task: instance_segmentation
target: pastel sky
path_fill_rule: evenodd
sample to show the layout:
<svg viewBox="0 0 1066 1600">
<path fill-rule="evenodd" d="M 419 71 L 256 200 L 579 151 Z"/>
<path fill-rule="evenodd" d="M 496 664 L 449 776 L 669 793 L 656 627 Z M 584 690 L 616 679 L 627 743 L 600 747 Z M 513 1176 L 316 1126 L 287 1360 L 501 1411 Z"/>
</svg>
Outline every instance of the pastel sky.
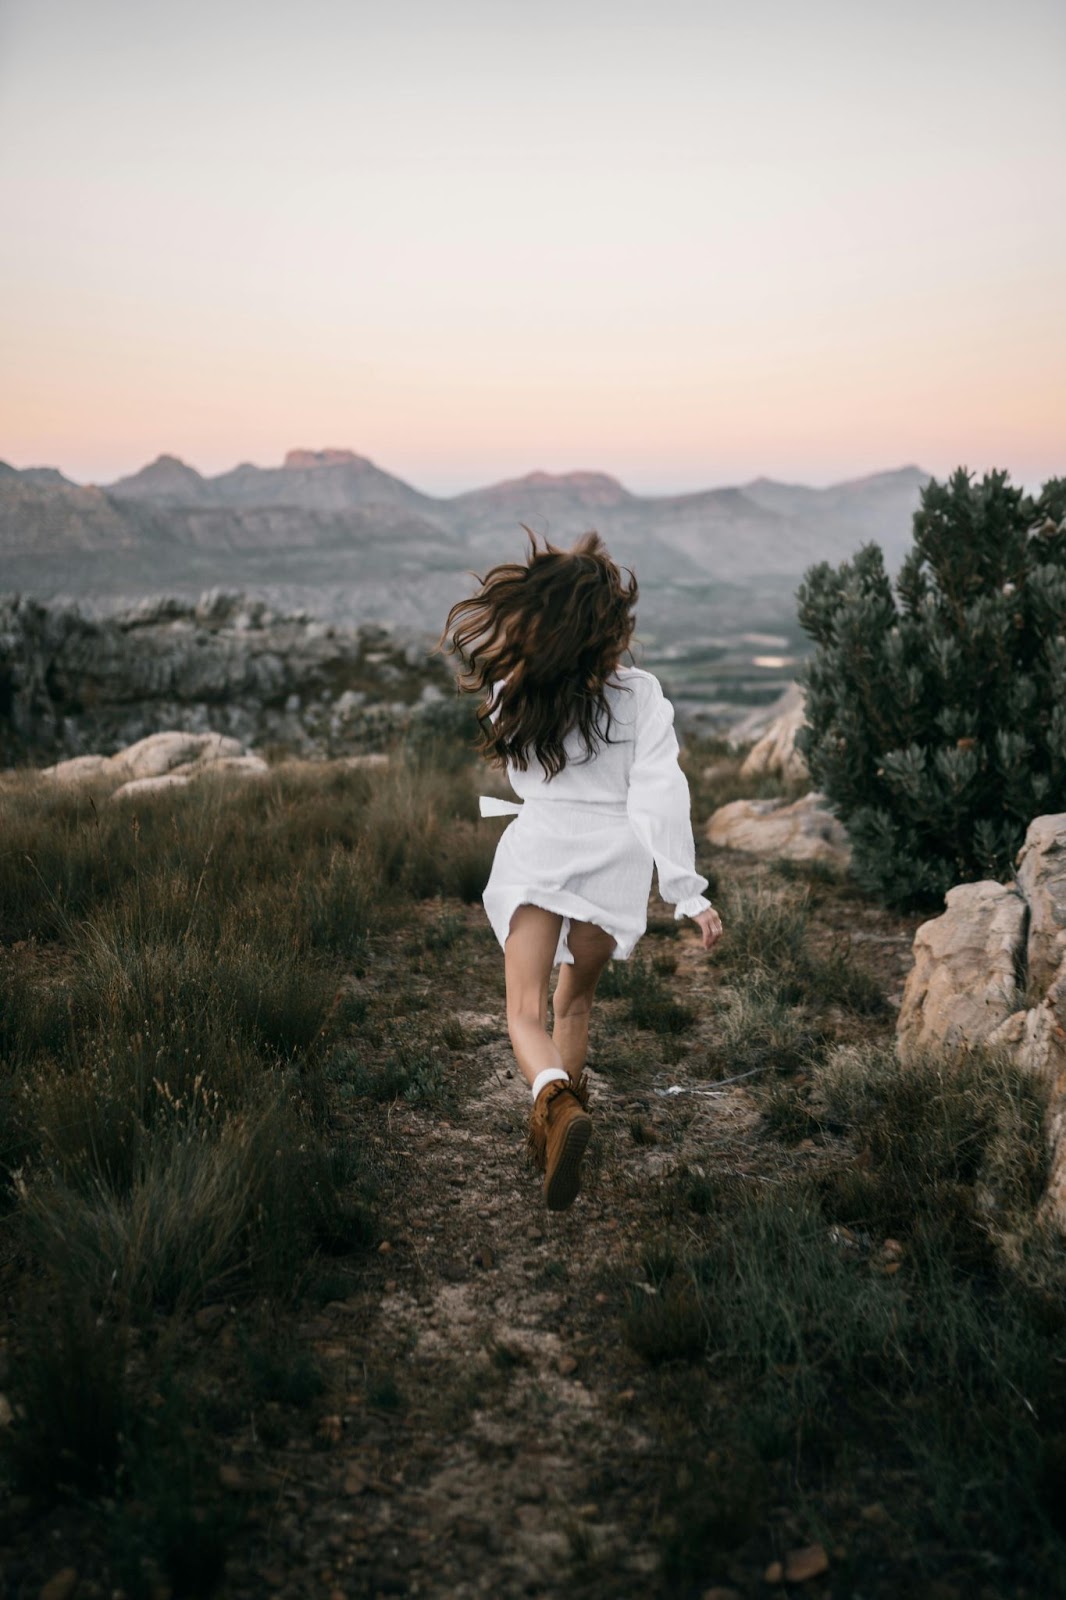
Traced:
<svg viewBox="0 0 1066 1600">
<path fill-rule="evenodd" d="M 1029 487 L 1066 470 L 1066 12 L 1061 0 L 803 0 L 374 0 L 301 0 L 300 5 L 194 0 L 163 7 L 136 0 L 0 0 L 0 457 L 16 465 L 55 464 L 79 480 L 105 482 L 167 450 L 212 473 L 246 460 L 272 465 L 291 446 L 349 446 L 429 491 L 445 493 L 534 469 L 600 468 L 647 492 L 735 483 L 759 474 L 816 484 L 913 463 L 935 473 L 1003 467 Z"/>
</svg>

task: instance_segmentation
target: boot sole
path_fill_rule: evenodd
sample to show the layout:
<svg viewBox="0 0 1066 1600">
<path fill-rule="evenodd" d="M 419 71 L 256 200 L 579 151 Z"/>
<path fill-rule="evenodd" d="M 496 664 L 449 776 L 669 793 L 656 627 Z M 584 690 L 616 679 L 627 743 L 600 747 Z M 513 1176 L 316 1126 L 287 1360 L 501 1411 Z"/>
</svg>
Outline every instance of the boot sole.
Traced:
<svg viewBox="0 0 1066 1600">
<path fill-rule="evenodd" d="M 551 1210 L 565 1210 L 572 1204 L 580 1191 L 581 1173 L 581 1162 L 592 1131 L 592 1118 L 585 1114 L 573 1117 L 566 1130 L 558 1162 L 549 1182 L 545 1185 L 545 1197 L 547 1208 Z"/>
</svg>

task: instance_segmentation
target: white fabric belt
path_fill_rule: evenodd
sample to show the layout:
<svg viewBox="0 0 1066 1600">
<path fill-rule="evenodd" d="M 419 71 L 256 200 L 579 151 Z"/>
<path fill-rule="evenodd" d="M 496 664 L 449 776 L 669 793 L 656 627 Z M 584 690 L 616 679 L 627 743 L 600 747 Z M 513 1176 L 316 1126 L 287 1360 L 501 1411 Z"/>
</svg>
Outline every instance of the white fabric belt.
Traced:
<svg viewBox="0 0 1066 1600">
<path fill-rule="evenodd" d="M 479 797 L 480 813 L 482 817 L 519 814 L 522 808 L 522 803 L 482 793 Z"/>
<path fill-rule="evenodd" d="M 479 797 L 479 809 L 482 817 L 520 814 L 526 805 L 541 806 L 563 809 L 571 809 L 592 814 L 627 815 L 626 801 L 587 801 L 553 800 L 536 798 L 530 801 L 516 801 L 482 793 Z"/>
</svg>

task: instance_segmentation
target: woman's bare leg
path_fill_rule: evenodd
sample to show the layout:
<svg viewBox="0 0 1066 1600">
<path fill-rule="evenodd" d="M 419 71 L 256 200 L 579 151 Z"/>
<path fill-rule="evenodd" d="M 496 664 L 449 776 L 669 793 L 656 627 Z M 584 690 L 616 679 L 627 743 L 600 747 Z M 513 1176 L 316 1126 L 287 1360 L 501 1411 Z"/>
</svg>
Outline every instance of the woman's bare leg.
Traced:
<svg viewBox="0 0 1066 1600">
<path fill-rule="evenodd" d="M 563 964 L 553 998 L 554 1025 L 552 1039 L 571 1078 L 576 1081 L 580 1077 L 588 1052 L 590 1011 L 598 980 L 615 948 L 615 939 L 596 924 L 572 921 L 567 942 L 574 959 L 573 965 Z"/>
<path fill-rule="evenodd" d="M 563 918 L 559 915 L 524 902 L 513 914 L 504 950 L 508 1029 L 516 1060 L 526 1082 L 531 1086 L 540 1072 L 548 1067 L 565 1067 L 559 1051 L 546 1029 L 548 988 Z"/>
</svg>

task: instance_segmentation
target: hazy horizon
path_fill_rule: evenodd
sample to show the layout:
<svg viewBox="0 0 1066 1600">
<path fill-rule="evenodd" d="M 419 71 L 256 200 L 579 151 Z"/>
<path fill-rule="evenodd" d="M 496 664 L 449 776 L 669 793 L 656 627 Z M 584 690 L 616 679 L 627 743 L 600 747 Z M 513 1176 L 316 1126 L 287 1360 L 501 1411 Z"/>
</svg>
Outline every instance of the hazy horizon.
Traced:
<svg viewBox="0 0 1066 1600">
<path fill-rule="evenodd" d="M 818 0 L 799 11 L 773 0 L 744 8 L 666 0 L 652 19 L 631 0 L 548 0 L 532 15 L 474 0 L 399 0 L 389 9 L 307 0 L 297 13 L 194 0 L 174 14 L 120 0 L 8 0 L 0 12 L 1 361 L 0 458 L 103 484 L 171 452 L 210 476 L 245 460 L 275 465 L 292 446 L 345 446 L 438 496 L 538 471 L 603 470 L 643 495 L 736 485 L 759 476 L 819 487 L 915 462 L 936 476 L 1001 467 L 1029 488 L 1065 470 L 1061 423 L 1066 411 L 1066 111 L 1057 77 L 1066 52 L 1066 11 L 1049 0 L 864 9 Z"/>
</svg>

